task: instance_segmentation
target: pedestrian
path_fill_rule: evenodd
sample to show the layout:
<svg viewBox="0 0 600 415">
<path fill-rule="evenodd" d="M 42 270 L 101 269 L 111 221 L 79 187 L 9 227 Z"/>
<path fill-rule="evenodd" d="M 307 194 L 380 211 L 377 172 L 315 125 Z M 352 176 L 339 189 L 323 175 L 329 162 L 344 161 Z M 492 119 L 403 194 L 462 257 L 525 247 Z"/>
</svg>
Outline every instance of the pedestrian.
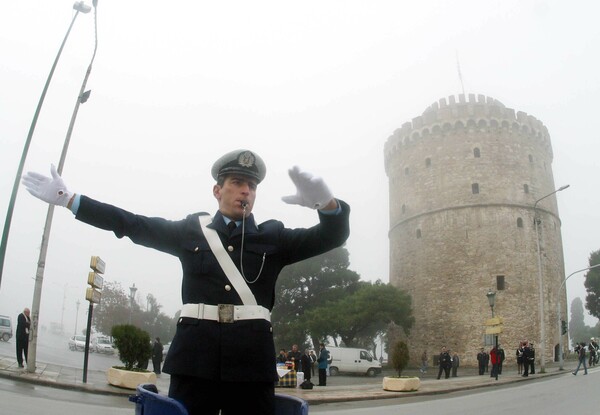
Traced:
<svg viewBox="0 0 600 415">
<path fill-rule="evenodd" d="M 494 346 L 490 352 L 489 356 L 492 364 L 492 369 L 490 375 L 490 377 L 496 377 L 499 373 L 499 369 L 500 355 L 498 350 L 496 346 Z"/>
<path fill-rule="evenodd" d="M 441 352 L 439 355 L 439 369 L 437 379 L 439 380 L 443 371 L 445 375 L 445 379 L 448 379 L 450 374 L 450 369 L 452 365 L 452 359 L 449 353 L 446 349 L 446 346 L 442 346 Z"/>
<path fill-rule="evenodd" d="M 302 354 L 298 349 L 298 345 L 294 344 L 291 349 L 288 353 L 287 357 L 288 361 L 292 361 L 294 365 L 294 369 L 296 372 L 301 371 L 301 360 Z"/>
<path fill-rule="evenodd" d="M 523 344 L 522 340 L 519 344 L 518 348 L 516 350 L 516 358 L 518 370 L 518 374 L 522 374 L 523 372 Z"/>
<path fill-rule="evenodd" d="M 488 373 L 489 370 L 490 356 L 487 352 L 484 351 L 484 359 L 485 373 Z"/>
<path fill-rule="evenodd" d="M 312 362 L 309 349 L 305 349 L 305 350 L 304 354 L 300 357 L 302 371 L 304 375 L 304 381 L 306 381 L 310 382 L 311 378 L 311 364 Z"/>
<path fill-rule="evenodd" d="M 275 354 L 270 312 L 273 307 L 275 287 L 279 273 L 285 266 L 322 254 L 343 244 L 349 235 L 349 205 L 335 198 L 323 180 L 295 167 L 289 170 L 289 175 L 296 188 L 296 195 L 283 197 L 284 202 L 318 210 L 319 223 L 308 229 L 286 229 L 281 221 L 271 220 L 257 225 L 252 212 L 258 186 L 266 176 L 266 165 L 257 154 L 248 150 L 235 150 L 224 155 L 213 164 L 211 173 L 216 182 L 211 191 L 219 206 L 214 218 L 206 213 L 190 214 L 184 220 L 175 221 L 138 215 L 69 191 L 53 165 L 50 177 L 30 172 L 23 177 L 23 183 L 31 194 L 49 203 L 66 207 L 75 214 L 76 219 L 96 227 L 114 232 L 118 238 L 126 236 L 134 242 L 178 257 L 182 266 L 182 308 L 175 335 L 165 360 L 163 371 L 170 374 L 169 396 L 183 403 L 190 415 L 226 413 L 243 413 L 247 415 L 269 415 L 274 413 L 275 397 L 274 384 L 278 377 L 273 358 Z M 155 189 L 159 196 L 162 189 Z"/>
<path fill-rule="evenodd" d="M 428 357 L 427 352 L 425 349 L 421 355 L 421 366 L 420 371 L 423 375 L 424 374 L 427 372 L 428 362 Z"/>
<path fill-rule="evenodd" d="M 287 354 L 285 350 L 286 349 L 280 349 L 279 354 L 276 358 L 276 363 L 283 364 L 285 364 L 287 360 Z"/>
<path fill-rule="evenodd" d="M 503 363 L 505 359 L 505 352 L 503 348 L 502 348 L 500 344 L 499 343 L 497 347 L 498 357 L 498 375 L 501 375 L 502 373 L 502 369 Z"/>
<path fill-rule="evenodd" d="M 458 355 L 455 351 L 454 354 L 452 356 L 452 377 L 457 377 L 457 371 L 459 366 L 460 360 Z"/>
<path fill-rule="evenodd" d="M 531 374 L 535 374 L 535 350 L 533 342 L 530 342 L 529 345 L 530 352 L 530 356 L 528 360 L 529 364 L 529 369 L 530 367 L 529 373 Z"/>
<path fill-rule="evenodd" d="M 483 375 L 485 371 L 485 364 L 486 354 L 483 347 L 482 347 L 477 355 L 478 367 L 478 371 L 479 375 Z"/>
<path fill-rule="evenodd" d="M 24 308 L 23 312 L 17 316 L 16 343 L 16 351 L 18 367 L 23 369 L 23 357 L 27 363 L 28 351 L 29 333 L 31 321 L 30 316 L 30 312 L 29 308 Z"/>
<path fill-rule="evenodd" d="M 524 370 L 522 376 L 523 377 L 528 377 L 530 368 L 531 367 L 530 363 L 529 363 L 532 358 L 532 351 L 529 344 L 527 340 L 523 340 L 523 360 Z"/>
<path fill-rule="evenodd" d="M 589 359 L 588 365 L 590 368 L 596 365 L 597 348 L 593 338 L 591 339 L 589 345 L 588 343 Z"/>
<path fill-rule="evenodd" d="M 319 355 L 317 360 L 318 364 L 319 382 L 318 386 L 326 386 L 327 374 L 327 369 L 329 362 L 330 355 L 328 350 L 325 347 L 324 343 L 319 343 L 320 350 Z"/>
<path fill-rule="evenodd" d="M 576 370 L 571 374 L 576 375 L 577 375 L 581 365 L 583 364 L 584 370 L 584 375 L 588 374 L 587 370 L 586 361 L 586 357 L 585 342 L 581 342 L 576 346 L 575 351 L 577 352 L 579 361 Z"/>
<path fill-rule="evenodd" d="M 157 374 L 161 374 L 161 365 L 163 358 L 163 352 L 164 348 L 161 342 L 159 337 L 156 337 L 153 345 L 152 354 L 153 371 Z"/>
</svg>

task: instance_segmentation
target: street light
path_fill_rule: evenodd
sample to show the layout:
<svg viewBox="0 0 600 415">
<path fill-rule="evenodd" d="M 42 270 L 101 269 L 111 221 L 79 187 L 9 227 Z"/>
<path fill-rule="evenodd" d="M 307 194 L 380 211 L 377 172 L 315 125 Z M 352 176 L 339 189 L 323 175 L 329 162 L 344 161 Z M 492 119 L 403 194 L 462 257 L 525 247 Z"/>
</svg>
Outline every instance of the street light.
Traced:
<svg viewBox="0 0 600 415">
<path fill-rule="evenodd" d="M 537 209 L 537 204 L 542 200 L 556 193 L 566 189 L 571 185 L 565 185 L 535 201 L 534 206 L 534 222 L 536 233 L 537 252 L 538 262 L 538 275 L 539 297 L 539 307 L 540 329 L 541 352 L 540 359 L 540 373 L 545 373 L 545 327 L 544 312 L 543 289 L 543 282 L 541 260 L 539 226 L 541 220 L 538 216 Z"/>
<path fill-rule="evenodd" d="M 135 295 L 137 288 L 136 289 L 135 284 L 134 282 L 133 286 L 129 287 L 130 291 L 130 307 L 129 324 L 131 324 L 132 318 L 133 307 Z"/>
<path fill-rule="evenodd" d="M 1 284 L 6 251 L 13 213 L 18 190 L 24 166 L 32 138 L 43 103 L 50 83 L 62 52 L 68 38 L 71 30 L 77 17 L 80 12 L 85 14 L 90 12 L 91 8 L 82 1 L 78 1 L 72 7 L 76 11 L 56 56 L 48 76 L 37 106 L 23 150 L 14 183 L 7 211 L 2 237 L 0 244 L 0 284 Z"/>
<path fill-rule="evenodd" d="M 494 308 L 495 304 L 496 292 L 489 290 L 487 294 L 486 293 L 491 310 L 492 314 L 492 318 L 494 318 Z M 498 336 L 499 335 L 495 334 L 495 347 L 497 356 L 497 360 L 499 358 L 498 353 Z M 497 381 L 498 379 L 498 366 L 495 371 L 495 377 Z"/>
<path fill-rule="evenodd" d="M 563 370 L 563 352 L 562 354 L 563 345 L 562 343 L 563 335 L 561 331 L 561 326 L 560 303 L 560 296 L 562 289 L 566 282 L 572 275 L 588 270 L 595 268 L 600 266 L 600 263 L 592 266 L 582 269 L 575 271 L 567 276 L 562 282 L 558 292 L 557 305 L 557 321 L 559 337 L 559 370 Z"/>
<path fill-rule="evenodd" d="M 37 337 L 42 288 L 47 253 L 54 210 L 54 205 L 50 204 L 48 208 L 42 238 L 34 286 L 34 290 L 31 309 L 32 319 L 27 366 L 27 371 L 34 374 L 36 367 L 37 343 Z M 61 175 L 65 161 L 71 134 L 77 113 L 79 103 L 86 102 L 82 99 L 82 94 L 80 91 L 75 109 L 72 115 L 68 131 L 63 146 L 57 170 L 58 174 Z M 74 4 L 73 7 L 76 11 L 72 24 L 79 12 L 86 13 L 90 12 L 91 7 L 84 4 L 82 0 Z M 90 73 L 92 64 L 95 57 L 97 45 L 97 34 L 95 37 L 95 49 L 83 82 L 82 89 L 84 88 Z M 94 10 L 96 12 L 97 0 L 93 0 Z M 21 167 L 18 176 L 23 172 Z M 37 112 L 34 120 L 35 121 L 37 117 Z M 30 135 L 34 132 L 31 130 Z"/>
</svg>

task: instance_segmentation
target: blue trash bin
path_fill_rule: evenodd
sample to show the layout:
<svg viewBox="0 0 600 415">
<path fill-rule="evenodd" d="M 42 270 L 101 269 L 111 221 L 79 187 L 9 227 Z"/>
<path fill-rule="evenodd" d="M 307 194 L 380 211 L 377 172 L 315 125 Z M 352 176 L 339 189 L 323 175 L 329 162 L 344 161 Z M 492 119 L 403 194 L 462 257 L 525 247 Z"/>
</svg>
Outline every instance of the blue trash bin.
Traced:
<svg viewBox="0 0 600 415">
<path fill-rule="evenodd" d="M 135 415 L 188 415 L 186 408 L 177 400 L 164 396 L 158 394 L 157 387 L 153 384 L 142 384 L 137 387 L 137 394 L 129 397 L 129 401 L 136 403 Z M 275 393 L 275 415 L 308 415 L 309 404 L 302 399 L 296 397 Z"/>
</svg>

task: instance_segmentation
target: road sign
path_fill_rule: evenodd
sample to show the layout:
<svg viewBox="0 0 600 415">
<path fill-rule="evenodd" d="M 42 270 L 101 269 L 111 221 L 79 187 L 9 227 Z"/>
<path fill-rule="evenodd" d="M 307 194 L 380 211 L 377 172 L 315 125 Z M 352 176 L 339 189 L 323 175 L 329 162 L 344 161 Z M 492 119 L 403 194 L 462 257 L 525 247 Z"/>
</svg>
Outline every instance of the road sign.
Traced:
<svg viewBox="0 0 600 415">
<path fill-rule="evenodd" d="M 86 289 L 86 300 L 90 302 L 91 303 L 99 303 L 101 299 L 101 292 L 96 290 L 90 287 Z"/>
<path fill-rule="evenodd" d="M 501 317 L 494 317 L 496 318 L 487 319 L 485 325 L 488 326 L 494 326 L 503 324 L 503 318 Z"/>
<path fill-rule="evenodd" d="M 485 335 L 486 334 L 498 334 L 502 333 L 502 325 L 498 325 L 496 326 L 486 327 Z"/>
<path fill-rule="evenodd" d="M 88 277 L 88 284 L 90 285 L 94 288 L 96 288 L 100 290 L 103 288 L 103 277 L 98 274 L 94 272 L 89 272 Z"/>
<path fill-rule="evenodd" d="M 103 274 L 105 271 L 105 265 L 106 265 L 104 261 L 100 259 L 101 258 L 97 256 L 93 256 L 91 257 L 90 268 L 91 268 L 95 271 L 100 274 Z"/>
</svg>

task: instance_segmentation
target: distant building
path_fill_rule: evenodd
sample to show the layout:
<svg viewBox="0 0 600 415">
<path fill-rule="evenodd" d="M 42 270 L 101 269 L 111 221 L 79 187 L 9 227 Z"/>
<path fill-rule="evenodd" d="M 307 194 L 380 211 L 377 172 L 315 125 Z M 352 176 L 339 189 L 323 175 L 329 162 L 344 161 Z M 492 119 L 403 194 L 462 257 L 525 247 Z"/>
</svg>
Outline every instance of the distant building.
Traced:
<svg viewBox="0 0 600 415">
<path fill-rule="evenodd" d="M 553 155 L 549 133 L 541 121 L 522 112 L 518 112 L 489 97 L 471 94 L 439 100 L 393 133 L 385 145 L 385 169 L 389 179 L 390 221 L 390 283 L 407 291 L 412 297 L 415 324 L 408 339 L 415 363 L 424 347 L 432 357 L 443 344 L 461 355 L 461 364 L 476 365 L 476 354 L 480 347 L 490 348 L 491 336 L 485 336 L 485 320 L 492 317 L 486 294 L 489 290 L 496 291 L 495 314 L 504 318 L 503 333 L 498 337 L 510 363 L 514 361 L 514 352 L 520 340 L 526 338 L 535 343 L 536 357 L 540 356 L 539 278 L 535 218 L 537 211 L 543 280 L 545 331 L 545 359 L 552 362 L 558 340 L 557 309 L 558 289 L 565 275 L 560 222 L 555 194 L 539 201 L 534 213 L 534 203 L 556 189 L 552 172 Z M 560 293 L 561 315 L 566 318 L 565 288 Z"/>
</svg>

